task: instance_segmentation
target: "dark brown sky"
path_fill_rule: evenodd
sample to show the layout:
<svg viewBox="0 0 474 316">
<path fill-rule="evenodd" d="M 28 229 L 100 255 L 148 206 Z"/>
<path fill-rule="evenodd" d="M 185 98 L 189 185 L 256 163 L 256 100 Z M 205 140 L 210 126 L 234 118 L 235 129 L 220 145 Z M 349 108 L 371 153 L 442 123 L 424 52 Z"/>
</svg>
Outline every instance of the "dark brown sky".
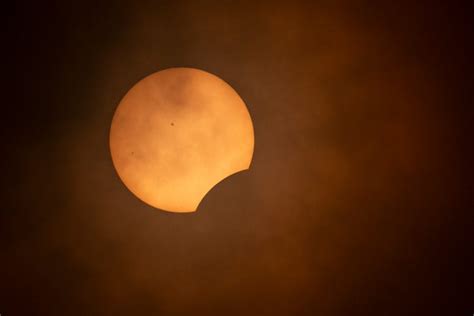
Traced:
<svg viewBox="0 0 474 316">
<path fill-rule="evenodd" d="M 472 108 L 472 9 L 462 2 L 439 5 L 430 2 L 390 1 L 289 1 L 285 2 L 187 1 L 120 1 L 107 4 L 35 1 L 4 8 L 4 84 L 2 136 L 2 177 L 0 231 L 0 314 L 6 315 L 470 315 L 474 312 L 472 190 L 470 123 L 474 122 Z M 112 166 L 108 145 L 109 126 L 117 103 L 135 82 L 154 71 L 176 66 L 195 67 L 215 74 L 230 83 L 247 103 L 254 122 L 256 146 L 251 170 L 226 179 L 208 194 L 195 214 L 173 214 L 157 211 L 136 199 L 119 180 Z"/>
</svg>

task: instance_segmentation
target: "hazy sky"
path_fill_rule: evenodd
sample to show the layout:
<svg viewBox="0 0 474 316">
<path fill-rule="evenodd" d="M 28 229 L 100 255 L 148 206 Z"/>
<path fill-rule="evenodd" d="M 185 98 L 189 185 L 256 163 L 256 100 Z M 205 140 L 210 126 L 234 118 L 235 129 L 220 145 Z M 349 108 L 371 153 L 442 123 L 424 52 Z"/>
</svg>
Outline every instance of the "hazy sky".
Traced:
<svg viewBox="0 0 474 316">
<path fill-rule="evenodd" d="M 5 315 L 440 315 L 469 315 L 473 312 L 472 251 L 471 148 L 468 128 L 472 121 L 470 19 L 466 5 L 433 6 L 431 2 L 286 1 L 248 2 L 224 1 L 126 1 L 107 4 L 79 2 L 75 4 L 35 2 L 6 9 L 6 80 L 2 131 L 3 162 L 2 208 L 0 222 L 0 314 Z M 131 86 L 143 77 L 161 69 L 181 66 L 203 69 L 224 79 L 237 91 L 249 108 L 255 129 L 255 150 L 251 170 L 226 179 L 209 193 L 194 214 L 173 214 L 155 210 L 134 197 L 118 179 L 112 164 L 108 144 L 109 129 L 115 107 Z"/>
</svg>

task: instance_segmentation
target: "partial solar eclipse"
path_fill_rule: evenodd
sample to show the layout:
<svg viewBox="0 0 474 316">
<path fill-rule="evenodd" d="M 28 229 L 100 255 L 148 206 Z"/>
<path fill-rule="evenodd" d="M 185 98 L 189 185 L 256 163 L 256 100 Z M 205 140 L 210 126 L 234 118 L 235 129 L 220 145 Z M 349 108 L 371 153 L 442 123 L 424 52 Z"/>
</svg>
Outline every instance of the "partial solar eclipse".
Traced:
<svg viewBox="0 0 474 316">
<path fill-rule="evenodd" d="M 254 146 L 254 133 L 251 118 L 245 104 L 233 88 L 221 79 L 205 71 L 189 68 L 170 68 L 153 74 L 143 79 L 133 86 L 120 102 L 113 117 L 110 132 L 110 147 L 113 164 L 121 180 L 132 193 L 144 202 L 158 209 L 174 212 L 194 212 L 203 198 L 215 185 L 230 175 L 250 168 Z"/>
</svg>

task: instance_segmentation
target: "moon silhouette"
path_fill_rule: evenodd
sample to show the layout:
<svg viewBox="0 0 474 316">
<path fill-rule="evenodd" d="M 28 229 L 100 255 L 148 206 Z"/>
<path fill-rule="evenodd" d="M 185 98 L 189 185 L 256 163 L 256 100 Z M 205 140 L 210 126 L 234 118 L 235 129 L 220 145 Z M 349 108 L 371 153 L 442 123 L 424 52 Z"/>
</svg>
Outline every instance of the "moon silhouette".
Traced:
<svg viewBox="0 0 474 316">
<path fill-rule="evenodd" d="M 230 175 L 250 168 L 254 146 L 254 132 L 250 115 L 244 102 L 232 87 L 216 76 L 201 70 L 190 68 L 170 68 L 147 76 L 132 87 L 120 102 L 113 117 L 110 132 L 110 148 L 113 164 L 121 180 L 132 193 L 144 202 L 158 209 L 174 212 L 195 212 L 203 198 L 215 185 Z"/>
</svg>

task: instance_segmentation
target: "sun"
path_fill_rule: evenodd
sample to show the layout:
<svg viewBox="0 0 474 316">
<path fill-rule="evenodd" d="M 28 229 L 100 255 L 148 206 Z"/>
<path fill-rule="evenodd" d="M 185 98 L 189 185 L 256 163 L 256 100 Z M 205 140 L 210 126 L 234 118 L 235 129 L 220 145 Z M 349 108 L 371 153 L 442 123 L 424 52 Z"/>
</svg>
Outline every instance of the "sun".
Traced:
<svg viewBox="0 0 474 316">
<path fill-rule="evenodd" d="M 128 189 L 142 201 L 158 209 L 174 212 L 194 212 L 203 198 L 216 184 L 234 173 L 248 169 L 251 163 L 254 147 L 254 133 L 252 121 L 246 105 L 234 89 L 224 81 L 216 76 L 201 70 L 190 68 L 170 68 L 153 74 L 141 80 L 130 89 L 120 102 L 113 117 L 110 132 L 110 149 L 113 163 L 120 178 Z"/>
</svg>

